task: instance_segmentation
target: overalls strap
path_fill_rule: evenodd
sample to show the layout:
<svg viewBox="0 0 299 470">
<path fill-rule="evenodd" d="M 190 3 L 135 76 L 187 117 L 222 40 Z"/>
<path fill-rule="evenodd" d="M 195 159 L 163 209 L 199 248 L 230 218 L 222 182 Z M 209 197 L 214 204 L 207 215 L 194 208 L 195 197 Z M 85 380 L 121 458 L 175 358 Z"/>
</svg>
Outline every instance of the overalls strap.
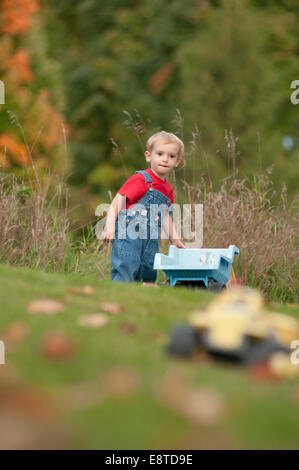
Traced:
<svg viewBox="0 0 299 470">
<path fill-rule="evenodd" d="M 158 194 L 159 196 L 158 198 L 160 203 L 165 203 L 169 206 L 168 209 L 168 213 L 173 212 L 173 207 L 168 197 L 159 191 L 158 190 L 154 190 L 154 191 L 156 195 L 156 198 Z M 135 172 L 136 173 L 142 173 L 146 181 L 146 183 L 150 185 L 149 188 L 148 186 L 149 191 L 153 191 L 152 184 L 151 186 L 152 180 L 149 174 L 144 170 L 140 170 Z M 162 201 L 161 199 L 162 197 Z"/>
<path fill-rule="evenodd" d="M 142 173 L 146 181 L 146 183 L 151 183 L 152 181 L 152 180 L 149 174 L 144 170 L 140 170 L 135 172 L 136 173 Z"/>
</svg>

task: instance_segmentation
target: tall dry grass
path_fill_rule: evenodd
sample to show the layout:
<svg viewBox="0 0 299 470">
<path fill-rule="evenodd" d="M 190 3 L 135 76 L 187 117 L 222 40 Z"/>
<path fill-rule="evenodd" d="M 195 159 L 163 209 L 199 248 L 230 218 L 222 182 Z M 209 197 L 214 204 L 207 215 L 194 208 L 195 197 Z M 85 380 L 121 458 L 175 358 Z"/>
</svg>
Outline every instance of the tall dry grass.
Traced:
<svg viewBox="0 0 299 470">
<path fill-rule="evenodd" d="M 64 175 L 66 167 L 67 148 L 66 141 L 66 132 L 63 123 L 61 123 L 65 149 L 65 157 L 63 174 L 48 173 L 41 177 L 38 172 L 33 159 L 32 152 L 40 133 L 38 133 L 31 147 L 30 146 L 18 117 L 11 111 L 7 111 L 12 125 L 17 126 L 22 136 L 30 162 L 29 166 L 24 169 L 23 177 L 21 181 L 12 173 L 8 174 L 0 171 L 0 262 L 52 271 L 65 269 L 71 246 L 71 237 L 69 231 L 68 189 Z"/>
<path fill-rule="evenodd" d="M 240 254 L 234 264 L 237 276 L 241 279 L 244 284 L 258 287 L 270 298 L 282 301 L 294 301 L 298 299 L 299 289 L 299 242 L 298 238 L 299 230 L 299 196 L 290 205 L 287 200 L 286 187 L 282 189 L 279 203 L 272 203 L 275 192 L 271 178 L 271 169 L 255 176 L 252 182 L 247 179 L 238 179 L 234 176 L 223 180 L 220 191 L 207 190 L 204 182 L 194 187 L 185 182 L 182 182 L 190 203 L 203 203 L 203 246 L 211 248 L 225 248 L 232 243 L 240 249 Z"/>
<path fill-rule="evenodd" d="M 69 225 L 67 209 L 65 202 L 65 188 L 62 181 L 58 181 L 54 193 L 51 187 L 50 178 L 42 184 L 39 180 L 37 184 L 32 182 L 18 181 L 15 175 L 0 173 L 0 262 L 54 271 L 62 269 L 64 265 L 68 240 L 68 231 Z"/>
</svg>

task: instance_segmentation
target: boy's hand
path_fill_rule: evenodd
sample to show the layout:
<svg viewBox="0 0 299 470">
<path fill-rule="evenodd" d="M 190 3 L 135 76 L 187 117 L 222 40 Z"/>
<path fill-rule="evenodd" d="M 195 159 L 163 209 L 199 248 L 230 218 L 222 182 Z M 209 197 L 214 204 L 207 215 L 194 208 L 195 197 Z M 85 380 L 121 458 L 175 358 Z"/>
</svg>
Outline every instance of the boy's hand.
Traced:
<svg viewBox="0 0 299 470">
<path fill-rule="evenodd" d="M 112 242 L 115 238 L 115 229 L 105 226 L 102 233 L 101 234 L 100 239 L 101 239 L 105 242 Z"/>
<path fill-rule="evenodd" d="M 171 244 L 176 246 L 176 247 L 185 249 L 186 248 L 182 241 L 179 239 L 173 239 L 172 241 L 171 239 Z"/>
</svg>

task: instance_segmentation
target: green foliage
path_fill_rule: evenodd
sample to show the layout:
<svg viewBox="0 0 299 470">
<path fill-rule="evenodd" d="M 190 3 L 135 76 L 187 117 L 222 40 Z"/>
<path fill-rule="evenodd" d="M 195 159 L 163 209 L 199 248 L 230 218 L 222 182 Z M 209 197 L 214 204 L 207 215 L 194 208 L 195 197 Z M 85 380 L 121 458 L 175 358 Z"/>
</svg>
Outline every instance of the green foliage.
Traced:
<svg viewBox="0 0 299 470">
<path fill-rule="evenodd" d="M 74 129 L 72 150 L 74 162 L 72 181 L 83 184 L 88 178 L 89 173 L 104 162 L 111 161 L 113 169 L 120 165 L 120 161 L 114 158 L 110 138 L 114 138 L 122 147 L 126 147 L 126 163 L 135 167 L 145 167 L 144 158 L 128 132 L 123 127 L 123 109 L 140 109 L 154 124 L 147 132 L 155 131 L 157 126 L 168 127 L 176 108 L 176 103 L 167 97 L 176 83 L 176 72 L 172 62 L 175 51 L 192 33 L 196 27 L 196 2 L 192 0 L 182 3 L 177 0 L 168 5 L 160 2 L 114 2 L 102 1 L 100 9 L 96 0 L 76 2 L 65 1 L 63 5 L 53 1 L 48 2 L 58 21 L 58 27 L 66 32 L 70 45 L 67 56 L 64 44 L 54 50 L 65 64 L 65 90 L 68 101 L 68 118 Z M 165 65 L 169 66 L 168 77 L 152 77 L 155 73 L 160 71 Z M 120 178 L 114 188 L 121 183 Z"/>
<path fill-rule="evenodd" d="M 99 187 L 107 188 L 108 189 L 116 185 L 123 175 L 121 169 L 114 169 L 110 164 L 104 164 L 97 167 L 89 174 L 88 181 L 92 186 Z"/>
<path fill-rule="evenodd" d="M 189 41 L 184 44 L 177 53 L 177 59 L 180 65 L 181 87 L 178 99 L 180 108 L 184 110 L 185 128 L 189 130 L 196 121 L 200 131 L 212 165 L 220 167 L 218 173 L 225 173 L 227 165 L 231 167 L 224 138 L 231 128 L 236 140 L 236 154 L 238 166 L 243 174 L 247 174 L 261 165 L 278 164 L 281 178 L 279 158 L 283 160 L 283 164 L 288 166 L 288 176 L 294 171 L 299 174 L 298 162 L 293 157 L 290 162 L 283 155 L 280 113 L 286 100 L 290 109 L 289 94 L 289 83 L 285 79 L 285 71 L 277 66 L 266 48 L 269 29 L 267 22 L 267 14 L 245 7 L 244 2 L 232 1 L 222 2 L 222 6 L 212 13 L 210 22 Z"/>
<path fill-rule="evenodd" d="M 236 155 L 241 172 L 247 174 L 256 169 L 274 163 L 274 178 L 279 185 L 283 179 L 289 182 L 289 188 L 294 194 L 299 171 L 296 147 L 288 152 L 282 148 L 283 135 L 296 136 L 299 120 L 297 109 L 290 102 L 290 82 L 297 77 L 299 44 L 297 30 L 299 10 L 295 2 L 263 2 L 230 0 L 213 2 L 189 0 L 183 3 L 177 0 L 167 3 L 131 0 L 114 2 L 102 1 L 99 8 L 97 0 L 80 0 L 74 4 L 69 0 L 59 3 L 48 0 L 48 29 L 53 58 L 64 64 L 64 86 L 67 103 L 67 117 L 72 126 L 71 151 L 73 162 L 72 181 L 78 184 L 89 184 L 102 194 L 107 188 L 103 176 L 107 171 L 116 173 L 109 181 L 111 190 L 116 190 L 125 177 L 118 170 L 125 160 L 127 166 L 134 169 L 146 167 L 143 155 L 146 138 L 158 129 L 164 128 L 181 134 L 187 144 L 192 139 L 193 125 L 197 123 L 209 162 L 209 170 L 213 180 L 219 179 L 233 168 L 226 151 L 225 132 L 229 133 L 231 128 L 236 140 Z M 145 118 L 146 126 L 137 132 L 123 118 L 123 109 L 133 115 L 138 109 Z M 176 128 L 175 117 L 177 107 L 181 111 L 184 121 L 183 129 Z M 206 170 L 199 163 L 196 167 L 197 178 Z M 192 173 L 194 166 L 186 165 L 184 178 Z M 111 139 L 117 142 L 121 151 L 115 154 Z"/>
</svg>

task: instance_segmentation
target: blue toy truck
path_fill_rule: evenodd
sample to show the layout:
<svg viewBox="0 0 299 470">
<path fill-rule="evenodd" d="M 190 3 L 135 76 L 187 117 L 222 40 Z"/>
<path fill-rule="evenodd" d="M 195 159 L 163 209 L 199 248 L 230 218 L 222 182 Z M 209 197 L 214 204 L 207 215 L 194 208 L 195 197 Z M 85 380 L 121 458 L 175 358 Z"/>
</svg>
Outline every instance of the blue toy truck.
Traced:
<svg viewBox="0 0 299 470">
<path fill-rule="evenodd" d="M 168 256 L 157 252 L 154 262 L 154 270 L 162 269 L 170 279 L 170 286 L 180 285 L 184 285 L 204 287 L 216 292 L 221 291 L 229 280 L 233 261 L 235 254 L 239 254 L 239 250 L 235 245 L 230 245 L 228 249 L 209 249 L 205 248 L 197 249 L 181 249 L 171 244 L 169 248 Z"/>
</svg>

